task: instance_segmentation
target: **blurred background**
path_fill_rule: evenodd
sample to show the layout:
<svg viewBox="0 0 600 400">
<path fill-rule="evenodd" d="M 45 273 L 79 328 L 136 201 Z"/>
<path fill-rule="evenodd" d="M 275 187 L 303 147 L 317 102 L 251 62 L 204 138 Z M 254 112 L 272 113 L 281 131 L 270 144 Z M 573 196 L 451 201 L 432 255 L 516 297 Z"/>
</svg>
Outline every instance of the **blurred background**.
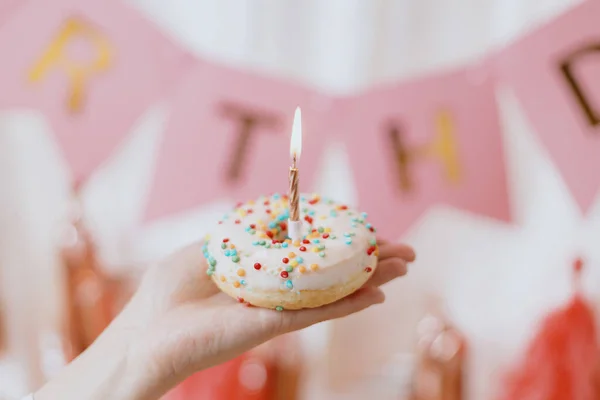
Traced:
<svg viewBox="0 0 600 400">
<path fill-rule="evenodd" d="M 293 361 L 299 370 L 298 399 L 406 399 L 419 362 L 419 322 L 434 311 L 444 315 L 456 331 L 455 341 L 468 350 L 456 364 L 445 367 L 461 371 L 463 390 L 461 397 L 419 397 L 423 399 L 486 399 L 495 397 L 505 372 L 521 357 L 542 317 L 571 297 L 571 263 L 575 257 L 584 257 L 587 267 L 583 276 L 583 289 L 596 308 L 600 300 L 600 246 L 600 204 L 596 201 L 584 218 L 509 89 L 499 87 L 498 93 L 514 222 L 509 225 L 445 207 L 431 208 L 401 239 L 417 248 L 418 258 L 407 277 L 386 287 L 387 303 L 347 320 L 315 326 L 288 340 L 297 341 L 301 361 Z M 469 63 L 478 64 L 483 57 L 578 3 L 571 0 L 455 0 L 451 1 L 415 0 L 246 1 L 136 0 L 129 4 L 157 24 L 164 32 L 195 55 L 233 66 L 298 81 L 334 95 L 350 95 L 376 84 L 408 78 Z M 72 190 L 69 172 L 51 136 L 51 129 L 39 113 L 24 108 L 0 111 L 0 296 L 3 351 L 0 357 L 0 396 L 19 396 L 39 386 L 68 360 L 62 344 L 66 304 L 64 266 L 70 256 L 60 249 L 73 234 L 68 224 L 72 216 Z M 117 153 L 82 186 L 81 197 L 87 226 L 98 253 L 89 260 L 99 268 L 124 300 L 147 265 L 181 246 L 204 237 L 218 216 L 233 205 L 233 200 L 209 204 L 187 213 L 142 227 L 138 223 L 152 175 L 152 165 L 169 109 L 159 103 L 143 115 Z M 354 205 L 357 197 L 342 145 L 328 147 L 328 162 L 319 175 L 319 191 Z M 365 333 L 378 340 L 363 340 Z"/>
</svg>

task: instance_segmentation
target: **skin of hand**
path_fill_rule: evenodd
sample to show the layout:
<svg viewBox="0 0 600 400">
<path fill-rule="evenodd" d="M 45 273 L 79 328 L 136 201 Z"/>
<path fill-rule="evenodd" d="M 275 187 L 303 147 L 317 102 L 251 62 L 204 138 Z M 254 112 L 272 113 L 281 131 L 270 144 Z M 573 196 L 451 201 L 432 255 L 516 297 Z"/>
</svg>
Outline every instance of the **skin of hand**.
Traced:
<svg viewBox="0 0 600 400">
<path fill-rule="evenodd" d="M 347 316 L 384 301 L 384 295 L 379 286 L 407 273 L 407 264 L 415 260 L 415 253 L 409 246 L 379 241 L 380 249 L 378 267 L 368 282 L 355 293 L 334 303 L 319 308 L 282 312 L 243 305 L 220 292 L 206 273 L 207 267 L 200 244 L 191 245 L 163 261 L 149 268 L 135 294 L 126 307 L 90 347 L 34 395 L 35 400 L 59 399 L 64 400 L 96 399 L 129 400 L 156 400 L 193 373 L 219 364 L 235 357 L 279 335 L 302 329 L 317 323 Z"/>
</svg>

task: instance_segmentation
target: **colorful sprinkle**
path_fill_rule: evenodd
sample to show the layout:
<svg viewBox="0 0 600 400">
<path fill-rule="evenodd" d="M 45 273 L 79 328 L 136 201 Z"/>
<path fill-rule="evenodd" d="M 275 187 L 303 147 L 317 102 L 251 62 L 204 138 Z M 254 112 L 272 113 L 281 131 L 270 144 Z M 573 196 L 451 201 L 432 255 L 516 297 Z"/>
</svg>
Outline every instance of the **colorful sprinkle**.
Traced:
<svg viewBox="0 0 600 400">
<path fill-rule="evenodd" d="M 296 261 L 299 263 L 301 263 L 305 260 L 301 257 L 296 257 Z"/>
<path fill-rule="evenodd" d="M 351 238 L 347 238 L 345 241 L 345 244 L 350 245 L 352 244 L 352 240 Z"/>
<path fill-rule="evenodd" d="M 310 269 L 314 271 L 318 270 L 319 267 L 318 264 L 311 264 L 310 268 L 312 268 Z"/>
<path fill-rule="evenodd" d="M 238 257 L 237 255 L 232 257 L 232 261 L 236 263 L 240 261 L 239 255 Z"/>
<path fill-rule="evenodd" d="M 320 253 L 319 251 L 319 256 L 323 258 L 324 256 L 325 258 L 325 252 L 321 251 Z"/>
<path fill-rule="evenodd" d="M 221 282 L 225 282 L 226 281 L 226 277 L 222 275 L 221 276 L 220 278 Z"/>
<path fill-rule="evenodd" d="M 284 257 L 282 260 L 283 263 L 286 264 L 290 261 L 289 260 L 287 257 Z"/>
<path fill-rule="evenodd" d="M 241 281 L 240 279 L 240 284 L 244 286 L 248 283 L 243 279 Z"/>
<path fill-rule="evenodd" d="M 239 288 L 240 287 L 240 283 L 237 281 L 235 281 L 234 280 L 233 285 L 235 288 Z"/>
<path fill-rule="evenodd" d="M 226 243 L 221 243 L 221 248 L 224 249 L 227 247 Z"/>
<path fill-rule="evenodd" d="M 222 242 L 225 243 L 229 242 L 229 238 L 226 238 L 222 239 Z"/>
<path fill-rule="evenodd" d="M 289 275 L 287 271 L 281 271 L 280 276 L 283 278 L 288 278 Z"/>
<path fill-rule="evenodd" d="M 209 262 L 210 266 L 214 267 L 214 265 L 215 267 L 217 263 L 216 259 L 212 258 L 208 260 L 210 261 Z"/>
<path fill-rule="evenodd" d="M 300 273 L 304 273 L 306 272 L 306 268 L 304 266 L 300 266 L 298 269 Z"/>
<path fill-rule="evenodd" d="M 277 311 L 281 311 L 279 312 L 283 311 L 284 308 L 281 306 L 276 306 L 275 310 Z"/>
<path fill-rule="evenodd" d="M 231 251 L 228 249 L 224 251 L 224 255 L 228 257 L 231 255 Z"/>
<path fill-rule="evenodd" d="M 305 250 L 306 252 L 306 247 L 302 246 L 299 248 L 299 250 L 304 252 Z"/>
<path fill-rule="evenodd" d="M 372 239 L 368 242 L 373 246 L 375 246 L 377 243 L 376 239 Z"/>
<path fill-rule="evenodd" d="M 300 246 L 300 241 L 295 241 L 294 240 L 293 245 L 296 247 Z"/>
<path fill-rule="evenodd" d="M 318 244 L 319 242 L 320 244 L 320 240 L 318 239 L 314 239 L 313 242 L 314 243 Z"/>
<path fill-rule="evenodd" d="M 282 249 L 283 248 L 287 248 L 288 246 L 288 244 L 289 243 L 285 242 L 281 244 Z"/>
<path fill-rule="evenodd" d="M 299 263 L 295 260 L 293 260 L 290 262 L 290 266 L 292 267 L 296 267 L 298 264 Z"/>
<path fill-rule="evenodd" d="M 310 240 L 306 239 L 305 239 L 301 242 L 304 244 L 310 244 L 311 242 Z"/>
<path fill-rule="evenodd" d="M 290 252 L 288 255 L 289 258 L 292 259 L 296 257 L 296 254 L 294 252 Z"/>
<path fill-rule="evenodd" d="M 317 231 L 320 233 L 323 233 L 324 232 L 324 228 L 322 227 L 318 227 Z"/>
<path fill-rule="evenodd" d="M 214 270 L 210 269 L 208 269 L 206 273 L 207 273 L 208 276 L 212 276 L 214 274 Z"/>
<path fill-rule="evenodd" d="M 289 265 L 285 267 L 285 270 L 288 272 L 292 272 L 294 267 L 295 266 Z"/>
<path fill-rule="evenodd" d="M 366 267 L 365 270 L 365 272 L 369 273 L 372 272 L 372 268 L 370 267 Z"/>
<path fill-rule="evenodd" d="M 255 263 L 254 265 L 254 269 L 256 270 L 260 270 L 262 266 L 260 263 Z"/>
<path fill-rule="evenodd" d="M 245 276 L 246 273 L 245 270 L 240 268 L 240 269 L 237 270 L 237 275 L 240 276 Z"/>
<path fill-rule="evenodd" d="M 244 303 L 244 299 L 240 297 L 237 297 L 237 301 L 240 303 Z"/>
<path fill-rule="evenodd" d="M 287 280 L 285 283 L 285 285 L 288 289 L 292 289 L 293 288 L 293 284 L 291 280 Z"/>
</svg>

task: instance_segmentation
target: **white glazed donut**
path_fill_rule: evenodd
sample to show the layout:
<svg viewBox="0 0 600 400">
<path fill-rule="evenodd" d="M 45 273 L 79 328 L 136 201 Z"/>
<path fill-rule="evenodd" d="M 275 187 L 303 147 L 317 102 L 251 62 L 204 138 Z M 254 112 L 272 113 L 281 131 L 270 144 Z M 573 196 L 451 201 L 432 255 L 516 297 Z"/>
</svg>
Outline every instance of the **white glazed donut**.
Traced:
<svg viewBox="0 0 600 400">
<path fill-rule="evenodd" d="M 378 252 L 374 228 L 365 221 L 366 214 L 353 211 L 346 206 L 314 195 L 300 197 L 300 208 L 303 225 L 304 240 L 294 243 L 286 236 L 289 213 L 287 196 L 274 195 L 238 205 L 232 212 L 224 216 L 203 246 L 203 253 L 209 265 L 207 273 L 222 291 L 243 302 L 256 306 L 280 310 L 318 307 L 333 302 L 350 294 L 362 286 L 376 269 Z"/>
</svg>

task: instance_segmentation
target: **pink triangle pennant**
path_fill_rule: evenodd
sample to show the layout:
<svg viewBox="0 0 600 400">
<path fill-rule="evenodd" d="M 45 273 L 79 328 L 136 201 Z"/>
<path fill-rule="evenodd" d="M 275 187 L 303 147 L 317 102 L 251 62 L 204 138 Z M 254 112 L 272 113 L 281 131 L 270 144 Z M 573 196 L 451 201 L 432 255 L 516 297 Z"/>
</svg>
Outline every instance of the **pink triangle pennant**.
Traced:
<svg viewBox="0 0 600 400">
<path fill-rule="evenodd" d="M 301 191 L 311 190 L 328 135 L 322 126 L 329 99 L 309 89 L 283 81 L 207 63 L 199 63 L 180 86 L 172 102 L 172 114 L 167 126 L 147 209 L 146 220 L 151 220 L 187 210 L 212 200 L 226 197 L 235 200 L 249 199 L 275 192 L 285 193 L 288 189 L 288 172 L 290 164 L 290 139 L 293 116 L 296 106 L 302 107 L 302 125 L 303 135 L 302 154 L 299 165 Z"/>
<path fill-rule="evenodd" d="M 22 1 L 24 0 L 0 0 L 0 24 L 2 24 L 10 15 L 17 7 L 19 5 L 24 2 Z"/>
<path fill-rule="evenodd" d="M 340 106 L 345 118 L 342 130 L 353 170 L 361 209 L 367 212 L 382 235 L 398 237 L 430 207 L 437 204 L 444 204 L 503 220 L 509 220 L 509 204 L 501 134 L 492 82 L 488 80 L 475 80 L 476 74 L 468 70 L 461 70 L 370 91 L 354 98 L 345 100 Z M 341 118 L 332 114 L 332 118 Z"/>
<path fill-rule="evenodd" d="M 56 138 L 76 181 L 84 179 L 108 157 L 148 107 L 165 95 L 169 87 L 189 63 L 190 57 L 135 11 L 117 1 L 63 0 L 50 2 L 32 0 L 16 9 L 0 30 L 0 53 L 7 55 L 0 64 L 0 108 L 28 107 L 40 110 L 49 118 Z"/>
<path fill-rule="evenodd" d="M 600 184 L 600 91 L 600 26 L 600 1 L 586 1 L 508 48 L 498 58 L 499 75 L 514 91 L 541 140 L 559 169 L 579 206 L 584 212 L 590 207 L 597 195 Z"/>
</svg>

